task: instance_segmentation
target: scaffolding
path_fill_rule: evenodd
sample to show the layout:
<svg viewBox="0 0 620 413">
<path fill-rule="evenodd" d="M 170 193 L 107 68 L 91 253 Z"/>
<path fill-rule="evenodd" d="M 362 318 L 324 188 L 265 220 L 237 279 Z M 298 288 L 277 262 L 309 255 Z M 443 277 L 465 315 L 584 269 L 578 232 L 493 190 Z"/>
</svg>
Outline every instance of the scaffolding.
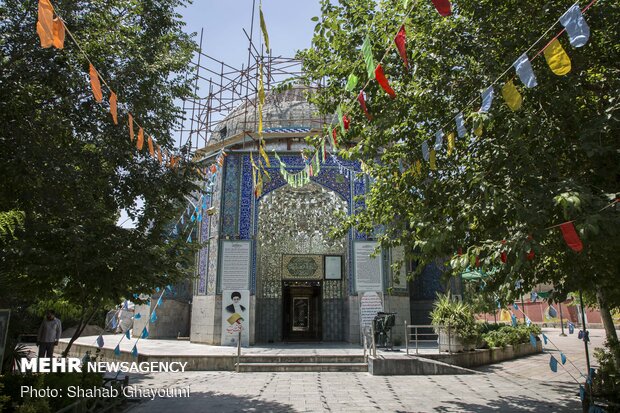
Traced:
<svg viewBox="0 0 620 413">
<path fill-rule="evenodd" d="M 201 30 L 199 48 L 194 61 L 193 94 L 182 101 L 183 121 L 178 133 L 180 147 L 185 146 L 189 149 L 189 156 L 198 161 L 210 155 L 233 145 L 240 145 L 244 148 L 250 149 L 257 140 L 258 118 L 258 99 L 259 79 L 262 72 L 264 89 L 267 96 L 267 102 L 276 98 L 272 91 L 279 86 L 288 85 L 289 89 L 303 89 L 303 93 L 317 90 L 321 85 L 303 86 L 294 81 L 302 75 L 302 62 L 298 59 L 266 54 L 262 43 L 257 47 L 253 39 L 255 6 L 254 0 L 250 33 L 243 29 L 248 42 L 247 62 L 239 68 L 234 67 L 203 52 L 203 41 L 204 29 Z M 282 119 L 277 120 L 281 130 L 286 130 L 288 138 L 302 138 L 306 136 L 320 133 L 326 121 L 325 117 L 314 114 L 300 118 L 291 118 L 286 120 L 291 127 L 301 123 L 312 126 L 309 131 L 297 132 L 291 129 L 282 128 Z M 263 120 L 265 132 L 262 136 L 266 139 L 281 137 L 281 132 L 270 133 L 270 119 Z M 240 128 L 228 134 L 224 122 L 235 121 Z"/>
</svg>

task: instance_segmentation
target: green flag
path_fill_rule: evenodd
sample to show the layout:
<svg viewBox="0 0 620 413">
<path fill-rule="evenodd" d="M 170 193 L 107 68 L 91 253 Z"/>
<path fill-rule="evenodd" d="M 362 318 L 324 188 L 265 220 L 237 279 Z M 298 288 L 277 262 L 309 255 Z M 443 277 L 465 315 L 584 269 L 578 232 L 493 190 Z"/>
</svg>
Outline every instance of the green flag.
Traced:
<svg viewBox="0 0 620 413">
<path fill-rule="evenodd" d="M 343 114 L 342 109 L 340 104 L 337 108 L 337 114 L 338 120 L 340 127 L 342 135 L 345 135 L 346 133 L 346 132 L 343 119 Z"/>
<path fill-rule="evenodd" d="M 262 4 L 259 5 L 260 23 L 261 27 L 264 38 L 264 40 L 266 48 L 266 52 L 269 53 L 269 48 L 270 50 L 269 43 L 269 38 L 266 26 L 262 9 Z"/>
<path fill-rule="evenodd" d="M 363 56 L 365 61 L 369 79 L 373 79 L 376 77 L 374 72 L 376 67 L 372 53 L 372 48 L 369 37 L 367 35 L 362 45 L 362 50 Z"/>
<path fill-rule="evenodd" d="M 351 73 L 348 78 L 345 88 L 345 89 L 347 92 L 351 92 L 355 90 L 355 88 L 357 85 L 358 81 L 358 77 L 352 73 Z"/>
</svg>

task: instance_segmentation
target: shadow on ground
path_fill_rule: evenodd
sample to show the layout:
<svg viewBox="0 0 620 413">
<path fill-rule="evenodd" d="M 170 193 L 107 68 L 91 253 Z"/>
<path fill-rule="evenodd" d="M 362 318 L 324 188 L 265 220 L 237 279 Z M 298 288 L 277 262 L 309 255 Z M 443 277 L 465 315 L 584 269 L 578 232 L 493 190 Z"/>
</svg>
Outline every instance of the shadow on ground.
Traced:
<svg viewBox="0 0 620 413">
<path fill-rule="evenodd" d="M 248 396 L 246 397 L 223 393 L 210 392 L 192 392 L 189 398 L 157 398 L 154 400 L 146 400 L 128 411 L 128 413 L 162 413 L 167 412 L 190 413 L 219 412 L 217 413 L 236 412 L 293 412 L 297 411 L 290 405 L 271 401 L 262 400 Z"/>
</svg>

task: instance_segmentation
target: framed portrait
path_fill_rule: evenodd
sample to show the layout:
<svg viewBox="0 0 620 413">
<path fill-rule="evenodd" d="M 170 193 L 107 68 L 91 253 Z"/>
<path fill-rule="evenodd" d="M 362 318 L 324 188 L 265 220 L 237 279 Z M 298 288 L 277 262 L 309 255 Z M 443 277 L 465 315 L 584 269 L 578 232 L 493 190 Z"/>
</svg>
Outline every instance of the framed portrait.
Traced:
<svg viewBox="0 0 620 413">
<path fill-rule="evenodd" d="M 325 280 L 341 280 L 342 278 L 343 267 L 342 266 L 342 255 L 325 255 L 324 258 L 324 262 Z"/>
</svg>

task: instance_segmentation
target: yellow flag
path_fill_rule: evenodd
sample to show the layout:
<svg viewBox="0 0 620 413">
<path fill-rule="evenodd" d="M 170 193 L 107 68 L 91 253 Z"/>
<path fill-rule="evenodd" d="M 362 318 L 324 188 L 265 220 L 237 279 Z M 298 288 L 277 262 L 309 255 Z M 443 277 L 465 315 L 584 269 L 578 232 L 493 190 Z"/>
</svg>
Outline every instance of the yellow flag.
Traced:
<svg viewBox="0 0 620 413">
<path fill-rule="evenodd" d="M 153 141 L 151 136 L 148 136 L 148 146 L 149 152 L 152 158 L 155 154 L 154 152 L 154 148 Z"/>
<path fill-rule="evenodd" d="M 36 27 L 38 35 L 40 39 L 41 47 L 48 48 L 52 46 L 54 42 L 53 27 L 53 8 L 49 0 L 39 0 L 38 5 L 38 19 Z"/>
<path fill-rule="evenodd" d="M 53 46 L 58 49 L 64 49 L 65 32 L 65 28 L 64 24 L 61 19 L 57 17 L 53 21 L 52 31 L 53 33 Z"/>
<path fill-rule="evenodd" d="M 558 40 L 554 39 L 544 51 L 544 55 L 547 62 L 549 66 L 553 73 L 560 76 L 565 75 L 570 72 L 571 68 L 571 62 L 569 57 L 566 53 Z"/>
<path fill-rule="evenodd" d="M 133 117 L 131 113 L 129 113 L 128 118 L 129 118 L 128 123 L 129 121 L 129 129 L 130 137 L 130 141 L 133 142 L 134 138 L 134 126 Z"/>
<path fill-rule="evenodd" d="M 262 4 L 259 4 L 260 25 L 263 35 L 266 48 L 266 52 L 269 53 L 269 48 L 270 50 L 269 43 L 269 38 L 265 21 L 262 9 Z"/>
<path fill-rule="evenodd" d="M 265 97 L 264 87 L 263 80 L 263 67 L 261 63 L 259 71 L 259 75 L 258 98 L 259 98 L 258 105 L 258 131 L 259 137 L 262 136 L 263 128 L 263 114 L 262 114 Z"/>
<path fill-rule="evenodd" d="M 162 164 L 163 160 L 161 149 L 161 148 L 158 144 L 157 146 L 157 155 L 159 163 Z"/>
<path fill-rule="evenodd" d="M 90 64 L 89 69 L 90 80 L 92 91 L 96 101 L 101 104 L 103 97 L 98 72 L 92 64 Z"/>
<path fill-rule="evenodd" d="M 416 176 L 421 176 L 422 172 L 422 165 L 420 160 L 416 160 L 415 164 L 415 168 Z"/>
<path fill-rule="evenodd" d="M 449 157 L 452 153 L 455 145 L 455 134 L 456 133 L 452 132 L 448 134 L 448 144 L 447 153 Z"/>
<path fill-rule="evenodd" d="M 136 145 L 138 150 L 142 150 L 144 141 L 144 132 L 142 127 L 140 127 L 138 132 L 137 145 Z"/>
<path fill-rule="evenodd" d="M 503 86 L 502 91 L 502 95 L 507 104 L 511 110 L 516 111 L 520 109 L 522 104 L 522 96 L 514 84 L 512 80 L 510 80 Z"/>
<path fill-rule="evenodd" d="M 264 149 L 264 141 L 259 144 L 259 151 L 261 155 L 265 162 L 265 164 L 267 167 L 271 167 L 268 155 L 267 154 Z"/>
<path fill-rule="evenodd" d="M 475 131 L 474 129 L 474 134 L 479 137 L 481 137 L 483 133 L 483 122 L 481 121 L 479 121 L 477 125 Z"/>
<path fill-rule="evenodd" d="M 117 97 L 116 93 L 112 91 L 109 100 L 110 108 L 110 112 L 113 119 L 114 124 L 118 126 L 117 111 Z"/>
<path fill-rule="evenodd" d="M 430 169 L 433 170 L 437 170 L 436 163 L 436 152 L 433 148 L 430 152 Z"/>
</svg>

